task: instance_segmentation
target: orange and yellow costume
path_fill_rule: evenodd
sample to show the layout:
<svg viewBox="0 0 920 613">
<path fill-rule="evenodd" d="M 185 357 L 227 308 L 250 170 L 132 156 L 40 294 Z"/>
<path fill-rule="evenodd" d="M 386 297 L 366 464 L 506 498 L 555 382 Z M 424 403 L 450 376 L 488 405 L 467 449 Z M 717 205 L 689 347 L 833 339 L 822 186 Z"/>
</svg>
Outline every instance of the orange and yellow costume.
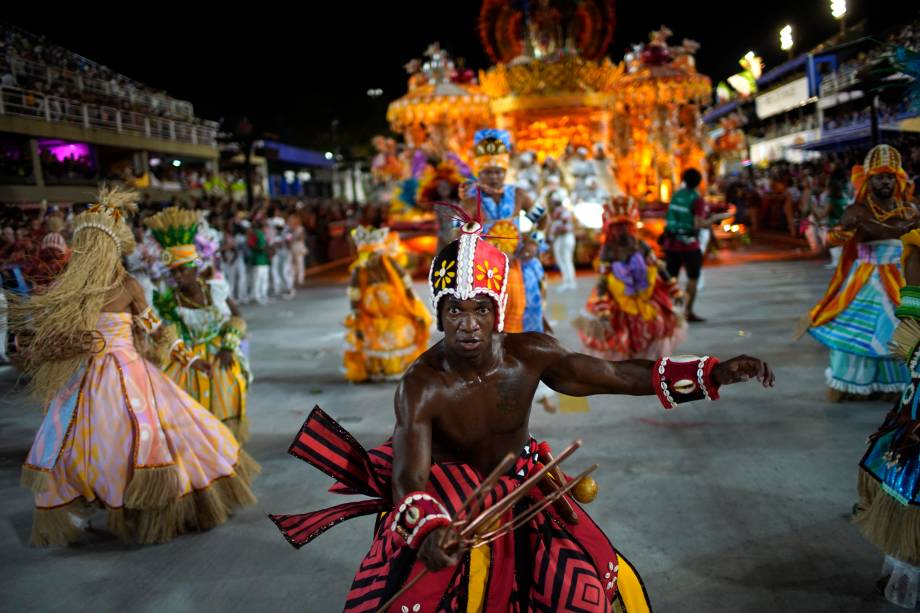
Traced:
<svg viewBox="0 0 920 613">
<path fill-rule="evenodd" d="M 352 309 L 344 323 L 346 330 L 346 348 L 344 356 L 345 376 L 350 382 L 398 379 L 406 369 L 428 346 L 432 317 L 422 302 L 413 292 L 410 279 L 392 258 L 387 249 L 388 228 L 376 230 L 360 226 L 351 233 L 358 250 L 358 257 L 351 267 L 352 277 L 348 292 Z"/>
</svg>

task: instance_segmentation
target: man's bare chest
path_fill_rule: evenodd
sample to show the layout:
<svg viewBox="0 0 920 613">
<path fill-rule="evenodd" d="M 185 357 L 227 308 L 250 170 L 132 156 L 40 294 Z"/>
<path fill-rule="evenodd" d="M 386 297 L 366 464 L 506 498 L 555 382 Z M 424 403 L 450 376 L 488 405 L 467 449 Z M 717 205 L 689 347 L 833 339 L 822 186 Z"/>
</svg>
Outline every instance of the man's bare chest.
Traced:
<svg viewBox="0 0 920 613">
<path fill-rule="evenodd" d="M 443 422 L 452 424 L 458 430 L 470 433 L 497 433 L 520 429 L 527 424 L 530 408 L 538 381 L 526 372 L 515 372 L 466 382 L 453 390 L 440 413 Z"/>
</svg>

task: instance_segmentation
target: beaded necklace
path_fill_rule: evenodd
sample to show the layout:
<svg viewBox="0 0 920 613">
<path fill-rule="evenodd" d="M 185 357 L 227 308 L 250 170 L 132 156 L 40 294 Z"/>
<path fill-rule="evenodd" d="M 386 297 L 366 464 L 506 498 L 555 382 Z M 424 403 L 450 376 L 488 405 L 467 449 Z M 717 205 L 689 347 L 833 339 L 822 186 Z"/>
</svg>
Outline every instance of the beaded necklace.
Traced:
<svg viewBox="0 0 920 613">
<path fill-rule="evenodd" d="M 867 196 L 867 203 L 871 212 L 877 221 L 884 222 L 896 216 L 906 219 L 912 219 L 916 214 L 916 210 L 911 206 L 905 206 L 900 200 L 896 200 L 896 206 L 893 210 L 886 211 L 875 201 L 872 195 Z"/>
</svg>

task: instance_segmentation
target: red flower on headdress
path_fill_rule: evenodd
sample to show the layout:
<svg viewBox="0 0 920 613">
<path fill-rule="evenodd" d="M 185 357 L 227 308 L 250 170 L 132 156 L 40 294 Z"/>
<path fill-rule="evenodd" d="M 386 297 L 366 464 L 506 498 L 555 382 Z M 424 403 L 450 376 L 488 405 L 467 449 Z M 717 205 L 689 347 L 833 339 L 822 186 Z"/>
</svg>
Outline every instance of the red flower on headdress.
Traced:
<svg viewBox="0 0 920 613">
<path fill-rule="evenodd" d="M 503 275 L 499 271 L 499 266 L 491 267 L 488 260 L 484 260 L 483 262 L 476 265 L 476 269 L 480 272 L 476 275 L 476 281 L 486 281 L 486 287 L 491 290 L 499 292 L 501 291 Z"/>
</svg>

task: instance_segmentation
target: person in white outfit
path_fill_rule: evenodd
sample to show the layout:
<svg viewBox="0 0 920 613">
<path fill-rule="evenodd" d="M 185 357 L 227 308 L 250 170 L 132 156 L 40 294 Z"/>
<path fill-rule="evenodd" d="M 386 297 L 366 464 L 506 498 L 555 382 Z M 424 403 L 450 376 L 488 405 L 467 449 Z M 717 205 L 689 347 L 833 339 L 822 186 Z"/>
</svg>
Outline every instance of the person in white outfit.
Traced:
<svg viewBox="0 0 920 613">
<path fill-rule="evenodd" d="M 224 243 L 225 247 L 223 251 L 223 262 L 226 280 L 230 286 L 232 298 L 239 304 L 246 304 L 249 300 L 249 286 L 246 261 L 247 247 L 246 231 L 250 223 L 246 220 L 242 220 L 238 223 L 230 222 Z"/>
<path fill-rule="evenodd" d="M 293 262 L 293 279 L 295 287 L 303 285 L 305 278 L 305 259 L 308 253 L 308 249 L 306 243 L 306 232 L 300 217 L 296 215 L 292 215 L 289 220 L 289 224 L 292 229 L 291 254 Z"/>
<path fill-rule="evenodd" d="M 562 276 L 562 283 L 557 287 L 559 291 L 576 288 L 576 279 L 574 261 L 574 254 L 576 243 L 574 229 L 574 218 L 572 213 L 566 206 L 563 194 L 559 192 L 552 192 L 547 199 L 550 211 L 550 221 L 548 235 L 552 243 L 555 262 Z"/>
<path fill-rule="evenodd" d="M 274 230 L 274 236 L 269 239 L 269 243 L 275 249 L 271 259 L 271 274 L 272 290 L 275 295 L 285 298 L 290 298 L 293 294 L 293 270 L 290 245 L 292 235 L 284 219 L 280 215 L 271 219 L 271 224 Z"/>
<path fill-rule="evenodd" d="M 541 181 L 541 170 L 535 163 L 535 156 L 533 152 L 525 151 L 518 157 L 519 168 L 516 177 L 516 185 L 526 193 L 535 203 L 537 200 L 537 190 L 539 189 Z"/>
</svg>

